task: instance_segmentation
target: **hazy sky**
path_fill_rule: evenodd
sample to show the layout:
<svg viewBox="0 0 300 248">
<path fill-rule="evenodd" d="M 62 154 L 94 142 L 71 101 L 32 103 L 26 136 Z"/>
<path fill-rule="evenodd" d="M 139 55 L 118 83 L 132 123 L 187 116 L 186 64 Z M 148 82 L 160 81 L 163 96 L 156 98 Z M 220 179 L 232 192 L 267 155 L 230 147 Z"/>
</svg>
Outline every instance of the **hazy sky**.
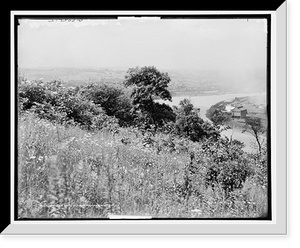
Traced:
<svg viewBox="0 0 300 248">
<path fill-rule="evenodd" d="M 167 20 L 132 19 L 128 20 L 123 19 L 117 20 L 85 20 L 68 23 L 59 21 L 49 22 L 49 20 L 27 20 L 23 19 L 18 27 L 18 63 L 20 67 L 52 67 L 59 66 L 70 67 L 74 66 L 119 67 L 128 68 L 138 66 L 153 65 L 158 68 L 179 69 L 214 69 L 232 72 L 249 70 L 266 67 L 266 19 L 207 19 L 189 20 L 185 19 Z"/>
</svg>

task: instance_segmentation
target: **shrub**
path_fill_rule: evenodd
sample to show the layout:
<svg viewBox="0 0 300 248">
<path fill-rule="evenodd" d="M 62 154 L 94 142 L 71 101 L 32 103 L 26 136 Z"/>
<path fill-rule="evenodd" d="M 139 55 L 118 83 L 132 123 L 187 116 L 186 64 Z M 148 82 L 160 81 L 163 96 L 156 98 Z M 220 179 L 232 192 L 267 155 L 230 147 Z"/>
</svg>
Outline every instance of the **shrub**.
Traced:
<svg viewBox="0 0 300 248">
<path fill-rule="evenodd" d="M 210 120 L 216 125 L 224 125 L 230 121 L 230 118 L 228 114 L 227 113 L 223 113 L 221 110 L 217 109 L 213 110 L 211 110 L 211 112 L 208 111 L 209 114 L 206 115 L 208 115 Z"/>
<path fill-rule="evenodd" d="M 20 108 L 24 110 L 30 109 L 35 103 L 42 104 L 46 101 L 47 101 L 47 98 L 51 97 L 50 93 L 47 94 L 46 89 L 46 88 L 43 83 L 38 81 L 34 81 L 35 82 L 24 82 L 20 83 L 18 88 Z"/>
<path fill-rule="evenodd" d="M 210 185 L 214 188 L 216 185 L 220 185 L 223 190 L 224 190 L 226 195 L 230 192 L 236 189 L 241 189 L 243 186 L 243 184 L 246 180 L 252 173 L 251 169 L 245 164 L 240 163 L 238 162 L 232 161 L 230 162 L 226 162 L 219 164 L 215 164 L 209 167 L 208 171 L 207 171 L 205 179 L 206 186 Z"/>
<path fill-rule="evenodd" d="M 199 141 L 205 138 L 211 138 L 209 137 L 217 138 L 220 136 L 219 132 L 214 126 L 200 118 L 197 112 L 191 103 L 188 99 L 185 99 L 180 102 L 180 108 L 175 108 L 176 118 L 174 129 L 175 134 L 180 135 L 178 136 L 186 137 L 193 141 Z"/>
<path fill-rule="evenodd" d="M 134 117 L 131 112 L 132 108 L 130 98 L 126 94 L 124 90 L 120 87 L 114 86 L 107 84 L 89 84 L 89 85 L 81 87 L 80 91 L 83 96 L 88 100 L 101 107 L 105 112 L 108 116 L 112 116 L 118 119 L 121 126 L 127 126 L 132 125 Z"/>
<path fill-rule="evenodd" d="M 239 143 L 229 141 L 228 138 L 221 138 L 216 142 L 215 140 L 214 142 L 208 141 L 202 144 L 202 150 L 204 153 L 206 158 L 209 162 L 209 167 L 208 165 L 205 177 L 205 182 L 206 186 L 212 186 L 212 188 L 218 185 L 225 191 L 226 195 L 233 190 L 242 188 L 245 181 L 249 177 L 253 174 L 253 170 L 250 163 L 247 154 L 241 149 L 243 145 Z"/>
<path fill-rule="evenodd" d="M 109 116 L 104 113 L 99 113 L 99 114 L 93 117 L 91 126 L 88 128 L 95 130 L 106 130 L 113 133 L 118 131 L 119 127 L 119 122 L 117 118 Z"/>
<path fill-rule="evenodd" d="M 21 83 L 19 86 L 19 103 L 21 112 L 26 111 L 31 111 L 41 118 L 50 120 L 62 124 L 70 124 L 70 123 L 81 126 L 83 128 L 91 130 L 107 128 L 111 126 L 110 130 L 115 130 L 118 126 L 118 120 L 114 117 L 108 116 L 98 103 L 97 105 L 82 92 L 79 87 L 71 88 L 63 87 L 62 83 L 58 81 L 54 81 L 46 83 L 39 81 L 31 82 Z"/>
</svg>

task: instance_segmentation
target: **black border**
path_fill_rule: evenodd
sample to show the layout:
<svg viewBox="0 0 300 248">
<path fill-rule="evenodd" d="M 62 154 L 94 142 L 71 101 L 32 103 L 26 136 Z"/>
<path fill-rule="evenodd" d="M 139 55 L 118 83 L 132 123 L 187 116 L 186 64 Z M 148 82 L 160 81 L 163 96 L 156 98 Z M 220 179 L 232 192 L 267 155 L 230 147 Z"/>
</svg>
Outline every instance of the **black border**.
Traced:
<svg viewBox="0 0 300 248">
<path fill-rule="evenodd" d="M 150 15 L 94 15 L 77 15 L 15 15 L 14 20 L 15 24 L 14 29 L 14 48 L 15 54 L 14 58 L 15 72 L 14 70 L 15 78 L 15 114 L 14 112 L 15 122 L 14 130 L 15 136 L 15 151 L 15 161 L 14 168 L 17 173 L 17 162 L 18 161 L 17 154 L 18 154 L 17 147 L 18 142 L 17 137 L 18 116 L 17 101 L 17 97 L 18 64 L 17 60 L 18 56 L 17 52 L 18 44 L 18 33 L 17 29 L 19 24 L 18 20 L 26 18 L 31 19 L 116 19 L 119 17 L 133 16 L 140 17 L 159 17 L 162 19 L 267 19 L 267 68 L 266 72 L 267 76 L 266 80 L 267 86 L 267 104 L 268 126 L 267 136 L 268 158 L 268 215 L 260 218 L 153 218 L 149 220 L 244 220 L 272 220 L 271 177 L 271 110 L 271 70 L 271 14 L 238 14 L 192 15 L 185 14 L 183 15 L 160 15 L 156 14 Z M 16 190 L 14 196 L 15 209 L 14 214 L 14 220 L 17 221 L 49 221 L 62 221 L 85 220 L 90 220 L 103 221 L 108 220 L 113 221 L 113 219 L 103 218 L 100 219 L 96 218 L 74 218 L 62 219 L 40 218 L 26 218 L 18 219 L 18 192 Z M 18 180 L 16 172 L 14 178 L 14 183 L 15 189 L 17 189 L 17 182 Z M 119 220 L 134 220 L 132 219 L 116 219 Z M 133 219 L 136 220 L 146 220 L 144 219 Z"/>
<path fill-rule="evenodd" d="M 18 29 L 16 25 L 15 25 L 14 30 L 14 39 L 15 37 L 14 46 L 14 60 L 15 68 L 14 72 L 15 84 L 15 97 L 14 101 L 15 107 L 14 111 L 15 129 L 14 149 L 15 163 L 14 172 L 15 170 L 14 179 L 14 189 L 15 187 L 14 202 L 15 206 L 14 211 L 14 220 L 17 220 L 18 212 L 18 188 L 17 184 L 18 180 L 18 152 L 18 128 L 17 130 L 18 124 L 18 102 L 17 98 L 18 92 Z M 17 19 L 15 15 L 14 19 L 14 23 L 16 24 Z"/>
<path fill-rule="evenodd" d="M 168 4 L 164 5 L 160 4 L 155 4 L 153 3 L 149 5 L 147 11 L 157 11 L 161 10 L 172 11 L 178 10 L 179 11 L 185 10 L 189 11 L 193 11 L 197 10 L 202 11 L 273 11 L 277 9 L 285 0 L 271 0 L 273 1 L 259 0 L 244 1 L 238 0 L 230 0 L 224 1 L 217 0 L 213 1 L 203 1 L 199 2 L 195 1 L 187 3 L 182 4 L 182 2 L 172 2 L 172 4 Z M 49 7 L 48 11 L 54 10 L 60 10 L 81 11 L 79 10 L 90 11 L 101 10 L 122 11 L 124 10 L 129 11 L 133 10 L 138 11 L 145 11 L 145 4 L 139 4 L 131 2 L 121 3 L 123 2 L 118 2 L 117 7 L 115 3 L 105 2 L 93 2 L 89 3 L 88 7 L 83 6 L 82 2 L 74 2 L 71 7 L 68 3 L 65 7 L 60 4 L 58 9 L 53 6 Z M 25 2 L 19 2 L 15 8 L 10 8 L 13 10 L 33 10 L 40 11 L 44 10 L 44 4 Z M 9 2 L 8 5 L 12 5 Z"/>
</svg>

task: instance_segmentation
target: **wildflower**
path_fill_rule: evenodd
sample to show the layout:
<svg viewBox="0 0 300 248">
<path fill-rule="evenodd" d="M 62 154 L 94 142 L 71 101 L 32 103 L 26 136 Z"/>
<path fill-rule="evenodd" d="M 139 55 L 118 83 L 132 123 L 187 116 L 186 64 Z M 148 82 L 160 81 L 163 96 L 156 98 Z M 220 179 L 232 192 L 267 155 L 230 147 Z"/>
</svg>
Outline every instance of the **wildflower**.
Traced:
<svg viewBox="0 0 300 248">
<path fill-rule="evenodd" d="M 201 214 L 202 212 L 202 210 L 198 209 L 194 209 L 192 210 L 191 211 L 191 212 Z"/>
</svg>

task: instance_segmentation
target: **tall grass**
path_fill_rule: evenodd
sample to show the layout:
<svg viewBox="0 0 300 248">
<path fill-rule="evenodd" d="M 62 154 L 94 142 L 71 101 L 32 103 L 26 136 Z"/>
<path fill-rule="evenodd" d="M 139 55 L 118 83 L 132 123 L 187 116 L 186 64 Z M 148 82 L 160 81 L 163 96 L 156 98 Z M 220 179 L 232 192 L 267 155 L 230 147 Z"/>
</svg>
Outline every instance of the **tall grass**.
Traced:
<svg viewBox="0 0 300 248">
<path fill-rule="evenodd" d="M 188 176 L 186 164 L 191 163 L 190 152 L 199 150 L 201 144 L 173 138 L 163 134 L 150 135 L 144 134 L 133 128 L 120 128 L 118 132 L 111 133 L 108 129 L 97 132 L 87 132 L 75 126 L 61 126 L 36 117 L 32 114 L 20 115 L 18 135 L 18 218 L 107 218 L 108 214 L 133 215 L 149 215 L 159 218 L 204 218 L 257 217 L 263 216 L 267 211 L 267 189 L 260 184 L 255 183 L 249 178 L 241 189 L 237 189 L 226 195 L 223 189 L 217 185 L 213 188 L 204 184 L 205 167 L 200 164 L 199 171 L 196 175 Z"/>
</svg>

